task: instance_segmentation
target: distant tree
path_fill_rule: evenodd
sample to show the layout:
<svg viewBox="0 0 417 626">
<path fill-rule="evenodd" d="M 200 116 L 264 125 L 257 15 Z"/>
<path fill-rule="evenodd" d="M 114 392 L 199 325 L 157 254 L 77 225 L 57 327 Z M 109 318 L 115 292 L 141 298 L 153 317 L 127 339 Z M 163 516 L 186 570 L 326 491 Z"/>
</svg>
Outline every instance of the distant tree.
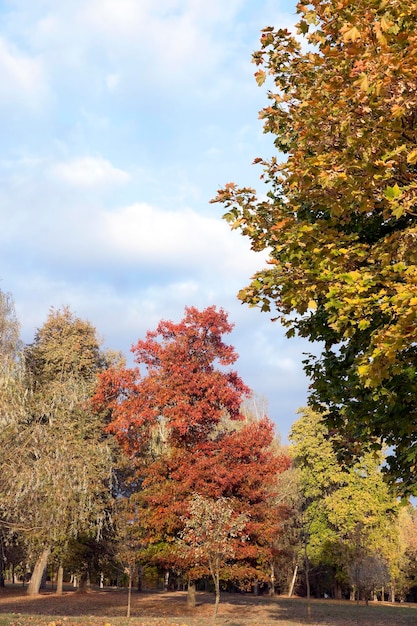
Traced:
<svg viewBox="0 0 417 626">
<path fill-rule="evenodd" d="M 273 427 L 267 417 L 246 424 L 240 411 L 242 399 L 250 392 L 236 373 L 227 369 L 237 358 L 234 348 L 224 343 L 222 336 L 233 328 L 223 310 L 210 307 L 202 311 L 189 306 L 181 323 L 163 321 L 133 348 L 137 368 L 113 368 L 103 372 L 94 400 L 97 410 L 111 411 L 109 428 L 131 460 L 136 488 L 130 496 L 131 503 L 137 507 L 138 524 L 143 546 L 142 555 L 165 569 L 180 570 L 192 579 L 193 562 L 179 556 L 174 540 L 182 530 L 194 493 L 214 501 L 223 497 L 233 499 L 237 506 L 236 515 L 251 513 L 244 532 L 249 538 L 236 554 L 233 575 L 240 580 L 252 580 L 261 574 L 270 555 L 267 538 L 279 529 L 280 516 L 271 517 L 268 504 L 277 486 L 277 475 L 289 466 L 289 458 L 273 449 Z"/>
<path fill-rule="evenodd" d="M 398 522 L 398 538 L 397 549 L 398 553 L 396 567 L 392 569 L 391 575 L 390 596 L 392 602 L 397 598 L 404 601 L 413 589 L 417 588 L 417 509 L 410 503 L 401 507 Z M 413 599 L 415 598 L 415 590 L 414 594 Z"/>
<path fill-rule="evenodd" d="M 315 568 L 331 568 L 333 590 L 336 597 L 351 579 L 350 564 L 358 564 L 366 558 L 373 558 L 376 554 L 389 567 L 394 567 L 397 557 L 396 547 L 398 539 L 398 502 L 384 481 L 381 471 L 382 457 L 369 454 L 348 469 L 339 465 L 325 421 L 322 416 L 308 408 L 302 412 L 299 420 L 293 425 L 290 435 L 294 463 L 300 474 L 300 487 L 304 502 L 303 524 L 306 536 L 308 559 Z M 354 552 L 360 544 L 360 553 Z"/>
<path fill-rule="evenodd" d="M 357 595 L 357 601 L 363 598 L 367 605 L 373 593 L 376 589 L 382 589 L 389 581 L 390 577 L 387 564 L 381 556 L 374 554 L 369 554 L 366 550 L 362 552 L 356 543 L 355 555 L 350 564 L 348 570 L 351 582 Z"/>
<path fill-rule="evenodd" d="M 298 35 L 269 27 L 262 30 L 261 49 L 253 54 L 258 84 L 271 79 L 272 86 L 268 94 L 269 104 L 261 111 L 265 132 L 272 133 L 278 154 L 268 160 L 259 158 L 269 191 L 258 198 L 254 190 L 229 183 L 215 198 L 227 207 L 226 219 L 248 237 L 255 251 L 265 250 L 269 256 L 267 267 L 256 273 L 250 285 L 238 294 L 242 301 L 273 313 L 288 329 L 289 338 L 295 334 L 315 342 L 321 355 L 307 357 L 304 367 L 313 380 L 310 400 L 315 408 L 323 410 L 329 427 L 339 432 L 339 445 L 351 458 L 364 449 L 387 443 L 391 450 L 385 466 L 404 493 L 416 491 L 415 468 L 417 461 L 417 431 L 415 427 L 417 408 L 417 353 L 415 340 L 417 329 L 416 247 L 417 123 L 415 113 L 417 98 L 414 69 L 417 61 L 416 0 L 386 2 L 334 0 L 301 0 L 297 5 Z"/>
</svg>

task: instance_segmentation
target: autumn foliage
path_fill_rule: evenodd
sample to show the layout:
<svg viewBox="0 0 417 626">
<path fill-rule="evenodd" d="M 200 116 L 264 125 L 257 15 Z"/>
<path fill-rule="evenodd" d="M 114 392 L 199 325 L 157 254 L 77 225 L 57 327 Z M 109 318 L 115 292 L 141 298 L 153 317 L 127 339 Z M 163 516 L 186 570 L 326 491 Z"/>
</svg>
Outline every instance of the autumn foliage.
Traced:
<svg viewBox="0 0 417 626">
<path fill-rule="evenodd" d="M 223 341 L 223 335 L 233 330 L 224 311 L 210 307 L 201 312 L 190 306 L 181 322 L 162 321 L 154 332 L 150 332 L 132 348 L 137 367 L 108 370 L 102 374 L 95 398 L 96 407 L 110 411 L 111 419 L 108 428 L 131 459 L 134 470 L 131 479 L 138 486 L 130 496 L 138 511 L 138 526 L 144 549 L 160 565 L 191 570 L 195 564 L 178 551 L 178 544 L 174 542 L 190 512 L 190 503 L 195 494 L 210 499 L 228 498 L 239 514 L 249 514 L 245 530 L 248 540 L 242 543 L 235 559 L 236 578 L 261 577 L 264 563 L 272 558 L 270 537 L 279 533 L 280 516 L 273 504 L 277 486 L 277 475 L 288 467 L 288 457 L 277 454 L 272 445 L 274 436 L 272 423 L 265 417 L 259 421 L 246 421 L 240 411 L 243 398 L 249 394 L 249 390 L 236 373 L 228 368 L 237 358 L 235 350 Z"/>
<path fill-rule="evenodd" d="M 278 154 L 270 159 L 256 159 L 264 168 L 263 178 L 270 188 L 265 200 L 250 189 L 230 183 L 215 198 L 227 207 L 226 220 L 250 239 L 253 250 L 269 250 L 269 263 L 239 295 L 243 301 L 271 312 L 288 327 L 288 337 L 297 334 L 319 343 L 320 358 L 308 357 L 305 369 L 312 378 L 312 404 L 326 413 L 330 428 L 337 429 L 347 452 L 357 453 L 362 445 L 379 445 L 384 439 L 395 453 L 387 461 L 393 478 L 400 482 L 404 491 L 415 489 L 416 449 L 416 405 L 417 261 L 416 253 L 417 123 L 417 86 L 415 69 L 417 61 L 417 5 L 415 0 L 357 0 L 301 0 L 296 7 L 299 17 L 297 37 L 284 29 L 268 27 L 263 30 L 260 49 L 253 56 L 258 84 L 270 83 L 269 102 L 261 112 L 265 131 L 272 134 Z"/>
</svg>

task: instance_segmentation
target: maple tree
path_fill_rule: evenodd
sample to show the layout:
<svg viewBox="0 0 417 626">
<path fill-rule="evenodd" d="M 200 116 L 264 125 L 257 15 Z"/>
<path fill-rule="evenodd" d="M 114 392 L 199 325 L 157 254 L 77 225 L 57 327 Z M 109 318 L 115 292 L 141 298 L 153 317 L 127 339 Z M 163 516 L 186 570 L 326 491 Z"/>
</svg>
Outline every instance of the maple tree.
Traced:
<svg viewBox="0 0 417 626">
<path fill-rule="evenodd" d="M 266 132 L 272 133 L 279 154 L 269 159 L 256 159 L 264 168 L 263 178 L 269 187 L 266 198 L 257 196 L 254 190 L 229 183 L 214 199 L 227 207 L 225 218 L 251 240 L 253 250 L 269 250 L 268 266 L 255 274 L 250 285 L 239 293 L 242 300 L 265 311 L 276 311 L 291 337 L 296 333 L 322 345 L 320 358 L 310 356 L 304 364 L 312 380 L 311 401 L 316 409 L 325 409 L 328 424 L 339 431 L 341 443 L 350 457 L 368 445 L 379 446 L 383 439 L 393 449 L 386 466 L 403 491 L 416 491 L 415 472 L 417 465 L 417 387 L 416 366 L 417 298 L 416 215 L 417 161 L 417 87 L 415 70 L 417 59 L 417 0 L 357 0 L 302 0 L 296 5 L 299 17 L 297 37 L 284 29 L 264 28 L 261 39 L 261 49 L 253 54 L 258 84 L 272 81 L 268 105 L 260 113 Z"/>
<path fill-rule="evenodd" d="M 213 307 L 200 311 L 193 307 L 187 307 L 182 322 L 161 321 L 155 331 L 151 331 L 132 348 L 136 363 L 134 368 L 118 367 L 102 372 L 94 400 L 96 409 L 110 412 L 108 429 L 115 437 L 131 460 L 130 501 L 137 511 L 138 539 L 142 541 L 142 558 L 150 560 L 165 569 L 186 572 L 191 582 L 204 572 L 195 570 L 193 561 L 179 554 L 175 540 L 182 529 L 194 494 L 213 500 L 223 497 L 234 499 L 237 514 L 251 513 L 244 532 L 249 538 L 236 554 L 232 577 L 239 580 L 252 580 L 258 576 L 264 576 L 264 564 L 270 554 L 267 537 L 279 528 L 280 516 L 272 517 L 268 503 L 276 488 L 277 474 L 289 467 L 288 457 L 276 453 L 271 444 L 274 438 L 272 422 L 265 417 L 255 422 L 247 422 L 240 410 L 242 399 L 250 392 L 235 371 L 228 369 L 237 358 L 234 348 L 223 341 L 223 335 L 232 331 L 224 310 Z"/>
</svg>

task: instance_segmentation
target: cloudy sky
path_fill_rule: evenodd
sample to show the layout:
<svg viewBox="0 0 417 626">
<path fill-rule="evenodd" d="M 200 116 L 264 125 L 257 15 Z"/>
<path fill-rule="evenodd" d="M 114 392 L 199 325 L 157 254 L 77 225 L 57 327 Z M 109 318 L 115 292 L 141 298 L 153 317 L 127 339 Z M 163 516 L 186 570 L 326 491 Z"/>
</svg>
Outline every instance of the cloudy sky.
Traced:
<svg viewBox="0 0 417 626">
<path fill-rule="evenodd" d="M 181 320 L 186 305 L 202 308 L 214 304 L 226 309 L 236 328 L 230 338 L 240 355 L 236 368 L 249 386 L 268 401 L 269 412 L 284 440 L 300 406 L 305 404 L 308 384 L 300 363 L 309 346 L 298 340 L 286 340 L 280 326 L 271 322 L 269 316 L 239 303 L 235 294 L 263 264 L 263 258 L 249 251 L 249 243 L 222 220 L 222 206 L 208 203 L 222 185 L 231 181 L 266 191 L 259 179 L 261 171 L 252 163 L 255 157 L 273 155 L 272 137 L 263 134 L 258 112 L 267 102 L 264 88 L 257 87 L 250 55 L 257 49 L 261 28 L 270 25 L 290 27 L 295 23 L 295 1 L 281 0 L 0 0 L 0 218 L 0 290 L 12 292 L 22 327 L 23 339 L 29 343 L 46 318 L 50 307 L 70 306 L 80 317 L 91 320 L 107 346 L 128 353 L 130 346 L 163 319 Z"/>
</svg>

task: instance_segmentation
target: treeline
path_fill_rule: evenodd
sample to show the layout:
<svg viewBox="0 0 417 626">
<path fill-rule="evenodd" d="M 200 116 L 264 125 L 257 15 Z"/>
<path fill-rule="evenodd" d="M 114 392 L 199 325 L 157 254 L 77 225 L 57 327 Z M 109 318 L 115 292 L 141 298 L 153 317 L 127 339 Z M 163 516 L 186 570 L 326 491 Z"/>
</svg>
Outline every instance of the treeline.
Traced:
<svg viewBox="0 0 417 626">
<path fill-rule="evenodd" d="M 232 367 L 238 355 L 223 339 L 233 329 L 223 310 L 210 307 L 202 311 L 188 307 L 181 322 L 163 321 L 133 347 L 135 366 L 128 367 L 122 354 L 102 349 L 93 324 L 78 318 L 70 309 L 52 310 L 30 345 L 23 345 L 11 295 L 0 292 L 0 483 L 1 583 L 29 578 L 28 593 L 38 594 L 45 572 L 53 579 L 59 594 L 65 581 L 76 579 L 81 590 L 89 583 L 189 589 L 190 603 L 197 585 L 214 589 L 218 603 L 221 588 L 364 599 L 414 599 L 417 570 L 417 514 L 412 504 L 399 501 L 381 476 L 382 453 L 367 453 L 347 468 L 340 465 L 322 417 L 306 408 L 292 428 L 290 448 L 282 447 L 264 410 Z"/>
</svg>

